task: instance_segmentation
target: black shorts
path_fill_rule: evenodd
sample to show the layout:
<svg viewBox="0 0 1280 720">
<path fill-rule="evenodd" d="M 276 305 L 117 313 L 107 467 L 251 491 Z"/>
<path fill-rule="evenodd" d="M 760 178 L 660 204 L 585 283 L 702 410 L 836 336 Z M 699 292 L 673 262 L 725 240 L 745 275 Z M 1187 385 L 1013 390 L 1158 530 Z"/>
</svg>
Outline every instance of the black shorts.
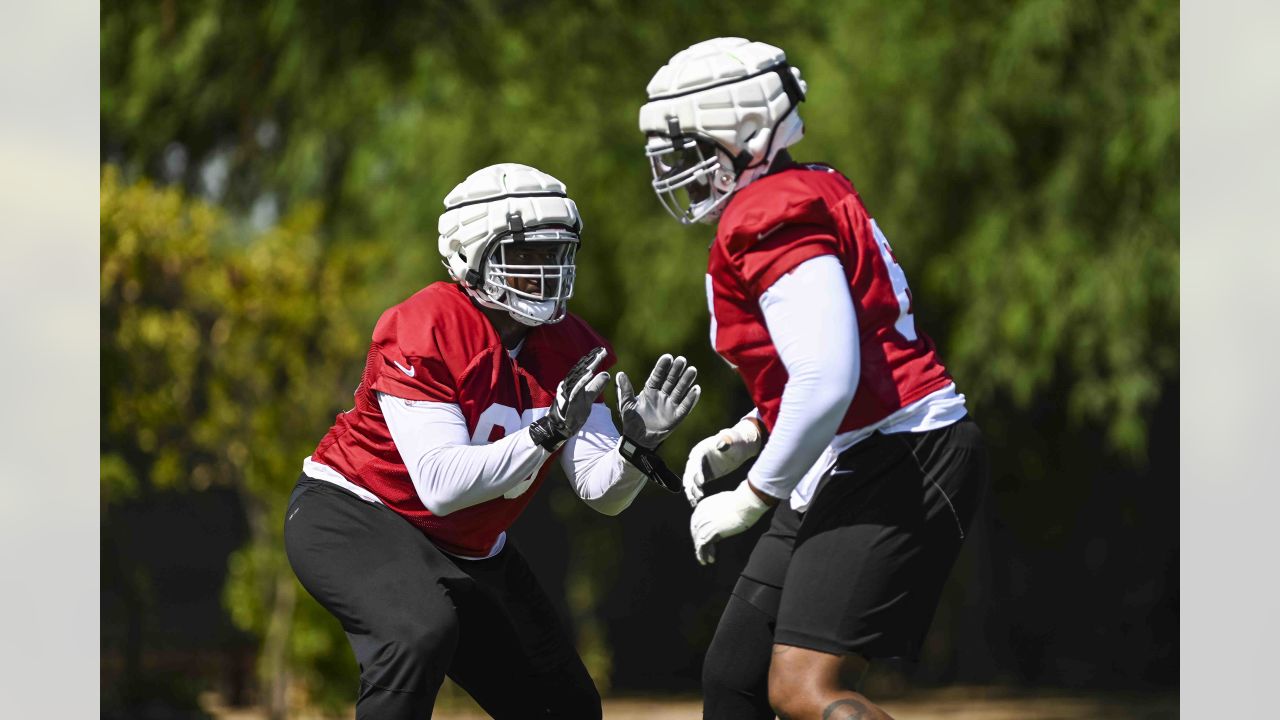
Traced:
<svg viewBox="0 0 1280 720">
<path fill-rule="evenodd" d="M 342 623 L 361 669 L 357 718 L 427 718 L 446 674 L 467 691 L 493 718 L 553 717 L 576 718 L 600 717 L 600 698 L 559 616 L 510 536 L 500 554 L 484 560 L 459 559 L 442 552 L 422 532 L 384 505 L 366 502 L 336 485 L 302 476 L 286 510 L 285 543 L 289 562 L 305 589 Z"/>
<path fill-rule="evenodd" d="M 875 434 L 841 454 L 831 475 L 823 481 L 805 513 L 796 512 L 784 501 L 776 509 L 769 531 L 758 541 L 733 593 L 777 619 L 773 642 L 838 654 L 856 653 L 865 657 L 918 659 L 920 648 L 971 519 L 988 483 L 987 455 L 979 427 L 967 417 L 949 427 L 918 433 Z"/>
</svg>

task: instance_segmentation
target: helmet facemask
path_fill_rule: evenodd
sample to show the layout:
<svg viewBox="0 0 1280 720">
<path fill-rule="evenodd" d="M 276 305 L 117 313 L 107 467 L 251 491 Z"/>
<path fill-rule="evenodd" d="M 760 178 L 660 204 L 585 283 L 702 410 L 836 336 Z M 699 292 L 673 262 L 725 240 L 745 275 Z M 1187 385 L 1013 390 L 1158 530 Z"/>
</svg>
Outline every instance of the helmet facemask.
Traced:
<svg viewBox="0 0 1280 720">
<path fill-rule="evenodd" d="M 666 210 L 681 223 L 689 224 L 717 219 L 724 202 L 732 195 L 736 185 L 734 172 L 726 166 L 728 161 L 720 147 L 708 140 L 688 135 L 650 135 L 645 151 L 651 165 L 653 189 Z"/>
<path fill-rule="evenodd" d="M 566 315 L 568 301 L 572 296 L 575 273 L 575 257 L 580 238 L 574 231 L 560 227 L 536 227 L 528 230 L 518 229 L 495 237 L 487 248 L 481 274 L 482 281 L 476 291 L 477 299 L 487 306 L 506 310 L 517 321 L 527 325 L 536 325 L 559 322 Z"/>
</svg>

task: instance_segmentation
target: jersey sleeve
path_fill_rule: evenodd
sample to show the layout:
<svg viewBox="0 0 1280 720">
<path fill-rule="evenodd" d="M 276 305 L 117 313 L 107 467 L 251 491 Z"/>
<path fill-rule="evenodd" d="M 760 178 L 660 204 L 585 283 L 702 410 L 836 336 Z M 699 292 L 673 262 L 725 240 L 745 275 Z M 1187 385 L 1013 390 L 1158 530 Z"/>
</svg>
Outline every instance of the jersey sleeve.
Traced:
<svg viewBox="0 0 1280 720">
<path fill-rule="evenodd" d="M 779 279 L 806 261 L 824 255 L 838 255 L 839 251 L 836 239 L 829 229 L 818 225 L 799 224 L 783 226 L 737 253 L 734 262 L 746 287 L 754 297 L 759 298 Z"/>
<path fill-rule="evenodd" d="M 755 487 L 774 497 L 787 498 L 808 469 L 813 466 L 833 438 L 853 398 L 859 382 L 860 364 L 857 319 L 843 269 L 836 257 L 823 257 L 802 263 L 793 273 L 780 278 L 759 301 L 773 345 L 787 372 L 779 412 L 766 444 L 747 475 Z"/>
<path fill-rule="evenodd" d="M 405 315 L 396 308 L 391 308 L 378 322 L 368 360 L 370 381 L 373 390 L 407 400 L 458 403 L 457 378 L 449 366 L 433 325 L 428 323 L 407 321 Z"/>
</svg>

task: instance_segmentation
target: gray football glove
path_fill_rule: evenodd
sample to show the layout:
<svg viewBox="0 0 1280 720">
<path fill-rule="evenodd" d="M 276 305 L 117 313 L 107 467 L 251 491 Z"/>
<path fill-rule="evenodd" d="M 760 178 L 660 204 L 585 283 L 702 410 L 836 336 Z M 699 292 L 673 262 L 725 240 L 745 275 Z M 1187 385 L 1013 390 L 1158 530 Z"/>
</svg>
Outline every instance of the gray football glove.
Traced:
<svg viewBox="0 0 1280 720">
<path fill-rule="evenodd" d="M 691 411 L 700 397 L 700 387 L 694 384 L 697 376 L 696 368 L 688 364 L 684 357 L 673 358 L 665 353 L 658 360 L 641 392 L 637 396 L 627 375 L 623 372 L 617 373 L 618 405 L 622 421 L 623 436 L 643 448 L 654 450 Z"/>
<path fill-rule="evenodd" d="M 550 451 L 554 451 L 570 437 L 577 433 L 588 419 L 592 405 L 609 380 L 609 374 L 605 372 L 595 373 L 595 369 L 608 353 L 603 347 L 597 347 L 586 354 L 577 362 L 557 388 L 555 397 L 547 415 L 529 426 L 534 443 Z"/>
</svg>

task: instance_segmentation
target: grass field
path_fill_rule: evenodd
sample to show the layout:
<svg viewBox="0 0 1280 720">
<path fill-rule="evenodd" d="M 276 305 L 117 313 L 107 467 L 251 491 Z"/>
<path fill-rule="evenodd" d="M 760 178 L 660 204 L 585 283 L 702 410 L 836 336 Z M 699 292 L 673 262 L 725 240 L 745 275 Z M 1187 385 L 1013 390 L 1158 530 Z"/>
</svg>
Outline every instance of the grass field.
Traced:
<svg viewBox="0 0 1280 720">
<path fill-rule="evenodd" d="M 945 690 L 914 693 L 910 696 L 885 701 L 882 706 L 899 720 L 1161 720 L 1179 717 L 1178 697 L 1173 693 L 1146 695 L 1092 695 L 1036 694 L 979 688 L 954 688 Z M 700 718 L 701 708 L 698 698 L 662 699 L 610 699 L 604 703 L 604 719 L 609 720 L 686 720 Z M 483 720 L 489 717 L 469 702 L 454 702 L 452 707 L 438 709 L 432 716 L 438 720 Z M 262 714 L 249 710 L 228 710 L 210 708 L 219 720 L 257 720 Z M 319 720 L 319 716 L 298 715 L 299 720 Z M 355 717 L 350 711 L 345 717 Z"/>
</svg>

